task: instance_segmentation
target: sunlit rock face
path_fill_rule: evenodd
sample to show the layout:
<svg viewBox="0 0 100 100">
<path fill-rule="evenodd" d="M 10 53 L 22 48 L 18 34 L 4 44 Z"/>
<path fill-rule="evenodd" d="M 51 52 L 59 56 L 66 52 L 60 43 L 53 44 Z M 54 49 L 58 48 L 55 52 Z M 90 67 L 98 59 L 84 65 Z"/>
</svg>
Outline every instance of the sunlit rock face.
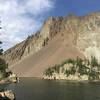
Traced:
<svg viewBox="0 0 100 100">
<path fill-rule="evenodd" d="M 82 28 L 80 25 L 81 30 L 82 30 L 79 34 L 77 45 L 87 58 L 91 58 L 91 56 L 95 56 L 98 60 L 100 63 L 100 13 L 92 13 L 94 14 L 89 14 L 91 15 L 85 16 L 82 20 Z"/>
<path fill-rule="evenodd" d="M 44 23 L 40 30 L 37 32 L 36 33 L 36 34 L 29 37 L 27 39 L 10 49 L 5 52 L 4 57 L 8 63 L 9 64 L 11 65 L 14 64 L 19 61 L 25 57 L 27 57 L 29 55 L 34 54 L 43 48 L 47 45 L 48 45 L 48 42 L 53 40 L 55 38 L 60 35 L 63 40 L 64 44 L 67 44 L 76 46 L 76 48 L 86 56 L 84 57 L 90 58 L 91 56 L 95 56 L 99 61 L 100 63 L 100 13 L 98 12 L 94 13 L 92 13 L 85 16 L 80 17 L 76 16 L 72 16 L 62 17 L 51 17 L 46 21 Z"/>
<path fill-rule="evenodd" d="M 56 36 L 63 34 L 64 36 L 62 37 L 65 37 L 65 40 L 68 40 L 68 37 L 69 39 L 70 40 L 73 41 L 73 37 L 70 35 L 73 35 L 68 33 L 68 35 L 66 35 L 67 31 L 69 31 L 67 27 L 67 25 L 71 22 L 67 20 L 67 17 L 63 18 L 65 17 L 51 17 L 49 18 L 47 19 L 49 20 L 46 20 L 41 28 L 38 32 L 35 33 L 37 34 L 28 37 L 27 39 L 22 42 L 11 48 L 6 51 L 5 50 L 4 57 L 9 65 L 15 64 L 17 62 L 21 60 L 29 55 L 34 54 L 40 50 L 47 45 L 49 41 L 52 41 L 55 37 L 56 39 Z M 72 37 L 72 39 L 70 38 L 69 37 Z M 73 19 L 74 21 L 74 18 Z"/>
</svg>

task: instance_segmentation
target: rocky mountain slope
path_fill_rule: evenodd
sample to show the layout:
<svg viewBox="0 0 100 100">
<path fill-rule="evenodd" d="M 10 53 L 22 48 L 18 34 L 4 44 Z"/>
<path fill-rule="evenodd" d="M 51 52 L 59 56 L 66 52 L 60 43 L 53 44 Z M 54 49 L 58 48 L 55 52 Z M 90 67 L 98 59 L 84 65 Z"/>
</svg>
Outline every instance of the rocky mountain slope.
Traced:
<svg viewBox="0 0 100 100">
<path fill-rule="evenodd" d="M 34 35 L 28 37 L 27 39 L 13 47 L 8 50 L 4 53 L 4 57 L 8 63 L 10 68 L 16 73 L 20 76 L 28 76 L 41 77 L 44 70 L 49 66 L 59 63 L 65 59 L 70 58 L 75 58 L 78 56 L 83 58 L 86 57 L 91 58 L 91 56 L 95 56 L 98 59 L 100 59 L 100 54 L 99 56 L 100 48 L 100 13 L 98 12 L 94 13 L 92 13 L 85 16 L 80 17 L 69 15 L 71 16 L 63 17 L 51 17 L 46 21 L 44 23 L 41 29 Z"/>
</svg>

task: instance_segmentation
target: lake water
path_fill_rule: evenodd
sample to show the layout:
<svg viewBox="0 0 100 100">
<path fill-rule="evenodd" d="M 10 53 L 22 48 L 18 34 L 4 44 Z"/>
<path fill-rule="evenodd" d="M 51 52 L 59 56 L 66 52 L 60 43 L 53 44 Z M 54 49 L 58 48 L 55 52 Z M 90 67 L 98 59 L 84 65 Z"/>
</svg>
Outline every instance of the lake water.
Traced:
<svg viewBox="0 0 100 100">
<path fill-rule="evenodd" d="M 30 78 L 21 78 L 21 79 L 20 83 L 16 84 L 2 85 L 1 84 L 0 88 L 10 89 L 13 90 L 16 95 L 16 100 L 100 100 L 100 83 L 85 83 L 71 82 L 65 81 L 45 80 Z"/>
</svg>

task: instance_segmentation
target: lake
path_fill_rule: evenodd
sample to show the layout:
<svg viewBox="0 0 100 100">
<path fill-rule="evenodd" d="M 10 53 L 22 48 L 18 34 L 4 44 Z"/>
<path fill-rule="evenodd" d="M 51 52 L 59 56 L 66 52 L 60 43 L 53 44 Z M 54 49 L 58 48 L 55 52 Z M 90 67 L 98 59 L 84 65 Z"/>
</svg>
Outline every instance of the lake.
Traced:
<svg viewBox="0 0 100 100">
<path fill-rule="evenodd" d="M 100 83 L 90 83 L 74 82 L 69 82 L 65 80 L 59 80 L 61 81 L 55 80 L 46 80 L 31 78 L 21 78 L 20 81 L 21 82 L 17 84 L 1 85 L 0 84 L 0 89 L 2 88 L 9 89 L 13 90 L 13 91 L 16 95 L 16 100 L 100 100 Z"/>
</svg>

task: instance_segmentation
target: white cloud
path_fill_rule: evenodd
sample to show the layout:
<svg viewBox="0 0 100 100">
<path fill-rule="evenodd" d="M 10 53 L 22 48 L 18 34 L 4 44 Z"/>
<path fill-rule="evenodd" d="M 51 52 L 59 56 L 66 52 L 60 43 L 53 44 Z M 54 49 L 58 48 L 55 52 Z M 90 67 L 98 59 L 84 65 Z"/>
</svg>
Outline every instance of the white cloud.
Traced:
<svg viewBox="0 0 100 100">
<path fill-rule="evenodd" d="M 21 41 L 25 38 L 30 34 L 35 31 L 41 26 L 41 22 L 36 18 L 40 16 L 41 16 L 53 8 L 54 4 L 54 1 L 52 0 L 0 0 L 0 20 L 2 21 L 1 26 L 2 26 L 2 30 L 0 30 L 0 40 L 4 42 L 3 48 L 4 47 L 5 49 L 9 48 L 9 47 L 14 45 L 20 41 Z"/>
</svg>

